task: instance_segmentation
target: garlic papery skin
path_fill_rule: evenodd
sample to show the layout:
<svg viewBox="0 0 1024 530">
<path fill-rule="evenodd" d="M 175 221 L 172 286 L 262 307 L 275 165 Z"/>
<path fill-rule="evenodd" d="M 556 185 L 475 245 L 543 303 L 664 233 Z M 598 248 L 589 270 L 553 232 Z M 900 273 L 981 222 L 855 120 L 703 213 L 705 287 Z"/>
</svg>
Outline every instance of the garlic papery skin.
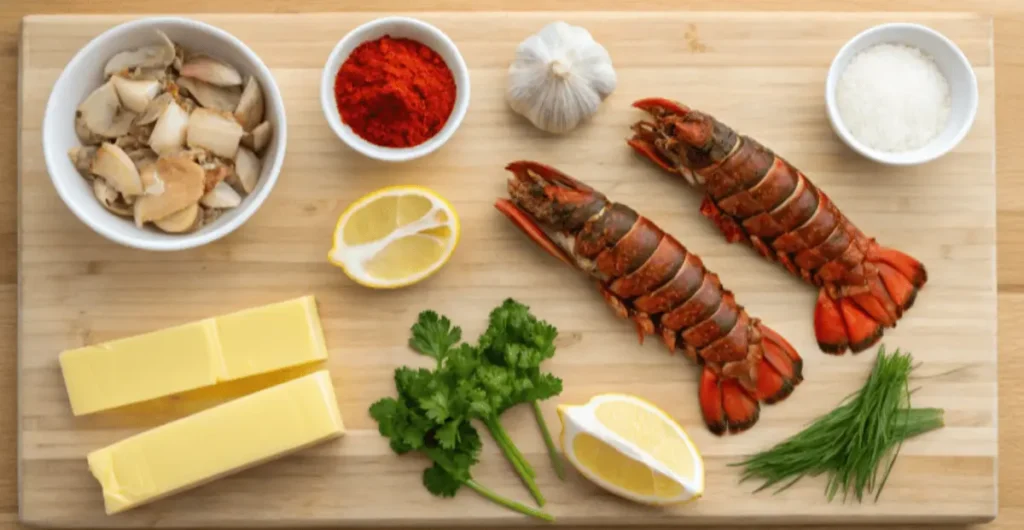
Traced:
<svg viewBox="0 0 1024 530">
<path fill-rule="evenodd" d="M 587 29 L 560 21 L 549 24 L 536 34 L 529 37 L 518 46 L 515 58 L 508 70 L 506 97 L 511 108 L 528 119 L 537 127 L 545 131 L 559 134 L 573 130 L 585 120 L 596 113 L 601 102 L 615 90 L 617 79 L 610 56 L 605 48 L 594 40 Z"/>
</svg>

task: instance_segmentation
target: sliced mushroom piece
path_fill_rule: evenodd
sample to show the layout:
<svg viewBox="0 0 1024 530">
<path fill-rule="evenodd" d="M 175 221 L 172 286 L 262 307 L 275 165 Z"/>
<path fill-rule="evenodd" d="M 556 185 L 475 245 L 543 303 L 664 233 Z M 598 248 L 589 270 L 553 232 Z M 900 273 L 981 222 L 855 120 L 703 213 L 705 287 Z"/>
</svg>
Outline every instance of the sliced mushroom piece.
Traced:
<svg viewBox="0 0 1024 530">
<path fill-rule="evenodd" d="M 154 164 L 158 158 L 158 155 L 153 151 L 147 147 L 143 147 L 130 151 L 125 151 L 135 164 L 140 173 L 140 177 L 143 183 L 144 192 L 147 187 L 147 178 L 145 174 L 144 175 L 146 168 Z"/>
<path fill-rule="evenodd" d="M 94 179 L 91 173 L 92 163 L 96 156 L 98 151 L 97 147 L 91 146 L 79 146 L 69 149 L 68 156 L 77 170 L 85 177 L 90 180 Z"/>
<path fill-rule="evenodd" d="M 155 68 L 164 69 L 172 63 L 175 57 L 174 43 L 161 30 L 156 30 L 160 42 L 156 44 L 145 46 L 116 54 L 107 62 L 104 68 L 104 76 L 110 76 L 126 70 L 137 68 Z"/>
<path fill-rule="evenodd" d="M 237 86 L 242 84 L 242 76 L 234 67 L 205 55 L 196 55 L 185 60 L 180 70 L 180 76 L 194 78 L 216 86 Z"/>
<path fill-rule="evenodd" d="M 157 122 L 149 139 L 149 147 L 159 155 L 170 154 L 184 146 L 187 132 L 191 120 L 188 114 L 179 106 L 172 101 L 166 107 Z"/>
<path fill-rule="evenodd" d="M 145 126 L 143 127 L 134 127 L 130 128 L 127 134 L 117 138 L 113 143 L 127 152 L 129 152 L 146 147 L 148 139 L 151 133 L 152 126 Z"/>
<path fill-rule="evenodd" d="M 124 75 L 131 80 L 144 81 L 155 81 L 161 83 L 168 79 L 168 72 L 163 68 L 138 68 L 127 71 L 127 73 L 120 73 L 116 75 Z"/>
<path fill-rule="evenodd" d="M 125 135 L 117 138 L 113 143 L 117 146 L 124 150 L 134 150 L 147 145 L 135 136 L 129 135 Z"/>
<path fill-rule="evenodd" d="M 112 143 L 103 143 L 99 148 L 90 170 L 96 175 L 102 177 L 121 194 L 127 196 L 143 194 L 143 188 L 139 173 L 134 163 L 124 150 Z"/>
<path fill-rule="evenodd" d="M 202 225 L 207 225 L 212 223 L 219 219 L 223 213 L 228 210 L 222 209 L 218 209 L 210 208 L 203 206 L 205 207 L 201 207 L 202 212 L 201 215 L 202 219 L 201 221 Z"/>
<path fill-rule="evenodd" d="M 234 160 L 235 169 L 234 173 L 243 191 L 247 194 L 252 193 L 255 187 L 261 171 L 261 163 L 259 158 L 251 151 L 243 147 L 240 147 Z"/>
<path fill-rule="evenodd" d="M 105 181 L 101 178 L 95 178 L 92 183 L 94 194 L 104 208 L 114 214 L 123 217 L 132 217 L 132 208 L 119 199 L 120 197 L 119 193 Z"/>
<path fill-rule="evenodd" d="M 248 131 L 253 129 L 262 122 L 264 114 L 264 101 L 261 87 L 254 77 L 249 76 L 237 106 L 234 110 L 235 119 L 242 125 L 244 130 Z"/>
<path fill-rule="evenodd" d="M 87 126 L 80 112 L 76 112 L 75 125 L 75 132 L 82 144 L 90 146 L 97 146 L 105 140 L 105 138 L 92 132 Z"/>
<path fill-rule="evenodd" d="M 200 108 L 193 111 L 189 119 L 186 142 L 189 147 L 200 147 L 206 149 L 215 155 L 227 158 L 234 158 L 238 148 L 243 132 L 241 125 L 229 114 L 217 112 L 209 109 Z"/>
<path fill-rule="evenodd" d="M 181 69 L 184 62 L 185 54 L 185 49 L 181 46 L 175 43 L 175 57 L 173 61 L 171 66 L 175 71 L 180 72 Z"/>
<path fill-rule="evenodd" d="M 108 138 L 114 138 L 126 134 L 136 115 L 129 111 L 122 109 L 118 95 L 113 83 L 109 81 L 92 92 L 79 106 L 77 110 L 80 114 L 86 128 L 94 134 Z"/>
<path fill-rule="evenodd" d="M 159 176 L 156 167 L 155 159 L 154 162 L 147 165 L 140 170 L 140 178 L 142 182 L 145 195 L 161 195 L 166 189 L 164 182 Z"/>
<path fill-rule="evenodd" d="M 140 147 L 135 149 L 126 151 L 130 158 L 135 162 L 137 166 L 144 162 L 155 162 L 158 157 L 158 155 L 148 147 Z"/>
<path fill-rule="evenodd" d="M 271 124 L 267 121 L 265 121 L 245 134 L 241 140 L 241 144 L 257 153 L 261 153 L 269 142 L 271 134 Z"/>
<path fill-rule="evenodd" d="M 128 130 L 127 137 L 132 138 L 141 146 L 148 145 L 149 139 L 156 124 L 149 124 L 145 125 L 133 124 Z"/>
<path fill-rule="evenodd" d="M 172 92 L 164 92 L 155 98 L 148 104 L 146 108 L 135 120 L 135 125 L 147 125 L 156 122 L 158 118 L 162 115 L 166 107 L 171 103 L 175 101 Z"/>
<path fill-rule="evenodd" d="M 184 156 L 175 156 L 171 157 L 163 156 L 152 166 L 156 178 L 163 182 L 164 189 L 162 193 L 155 195 L 143 195 L 136 200 L 134 207 L 134 216 L 136 225 L 141 227 L 144 223 L 159 220 L 195 204 L 203 196 L 204 170 L 197 164 Z"/>
<path fill-rule="evenodd" d="M 181 233 L 193 231 L 201 225 L 201 210 L 198 204 L 193 204 L 184 209 L 174 213 L 164 218 L 154 221 L 154 224 L 160 229 L 169 233 Z"/>
<path fill-rule="evenodd" d="M 201 107 L 197 104 L 194 98 L 186 97 L 182 97 L 179 102 L 179 105 L 188 113 L 190 114 L 196 109 Z"/>
<path fill-rule="evenodd" d="M 216 164 L 216 158 L 208 151 L 199 147 L 191 147 L 182 151 L 182 155 L 187 157 L 199 164 L 204 168 L 204 170 L 213 168 Z"/>
<path fill-rule="evenodd" d="M 232 169 L 228 166 L 220 164 L 214 164 L 209 167 L 204 167 L 205 174 L 204 187 L 204 191 L 208 192 L 232 174 Z"/>
<path fill-rule="evenodd" d="M 177 81 L 178 86 L 187 90 L 190 95 L 196 99 L 201 106 L 217 110 L 230 112 L 235 110 L 239 103 L 242 93 L 238 87 L 222 87 L 209 84 L 199 80 L 187 77 L 182 77 Z"/>
<path fill-rule="evenodd" d="M 141 113 L 145 111 L 149 103 L 160 93 L 161 85 L 159 81 L 151 80 L 133 80 L 115 75 L 111 80 L 116 90 L 122 106 L 135 113 Z"/>
<path fill-rule="evenodd" d="M 253 143 L 253 136 L 252 131 L 245 131 L 243 135 L 240 140 L 240 146 L 252 149 Z"/>
<path fill-rule="evenodd" d="M 242 198 L 231 186 L 224 182 L 219 182 L 213 189 L 208 192 L 201 198 L 200 203 L 204 206 L 211 208 L 234 208 L 240 205 Z"/>
</svg>

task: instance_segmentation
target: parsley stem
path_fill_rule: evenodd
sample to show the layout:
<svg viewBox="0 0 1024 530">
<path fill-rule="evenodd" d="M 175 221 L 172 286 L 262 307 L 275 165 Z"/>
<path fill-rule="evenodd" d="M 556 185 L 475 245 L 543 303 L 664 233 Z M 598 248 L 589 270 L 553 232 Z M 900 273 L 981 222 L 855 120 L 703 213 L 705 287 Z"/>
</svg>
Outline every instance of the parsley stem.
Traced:
<svg viewBox="0 0 1024 530">
<path fill-rule="evenodd" d="M 543 414 L 537 401 L 532 401 L 531 403 L 535 417 L 544 439 L 552 465 L 559 479 L 565 481 L 565 476 L 563 463 L 560 455 L 553 441 L 552 437 L 545 420 Z"/>
<path fill-rule="evenodd" d="M 516 471 L 524 483 L 539 506 L 544 506 L 546 501 L 533 478 L 524 466 L 525 461 L 521 459 L 521 455 L 508 437 L 499 423 L 493 419 L 489 419 L 484 422 L 491 433 L 497 444 Z"/>
<path fill-rule="evenodd" d="M 554 517 L 546 512 L 532 508 L 516 501 L 507 498 L 500 495 L 471 479 L 467 479 L 465 484 L 482 496 L 500 505 L 526 515 L 531 516 L 549 522 L 554 522 Z"/>
<path fill-rule="evenodd" d="M 514 456 L 518 459 L 527 475 L 532 478 L 536 478 L 536 472 L 532 466 L 514 443 L 508 433 L 504 428 L 499 419 L 495 418 L 494 421 L 494 426 L 497 431 L 497 436 L 501 436 L 501 441 L 507 445 L 512 452 Z"/>
</svg>

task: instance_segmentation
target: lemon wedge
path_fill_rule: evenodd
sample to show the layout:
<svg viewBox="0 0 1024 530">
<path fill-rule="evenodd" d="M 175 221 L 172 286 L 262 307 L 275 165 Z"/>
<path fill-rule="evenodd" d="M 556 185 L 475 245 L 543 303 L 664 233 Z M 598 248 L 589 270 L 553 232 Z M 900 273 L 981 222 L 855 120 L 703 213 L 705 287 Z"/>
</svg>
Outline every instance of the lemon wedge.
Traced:
<svg viewBox="0 0 1024 530">
<path fill-rule="evenodd" d="M 451 256 L 460 237 L 460 224 L 457 214 L 449 202 L 432 190 L 417 186 L 393 186 L 380 189 L 364 196 L 353 203 L 342 213 L 335 228 L 332 248 L 328 254 L 328 260 L 339 267 L 354 281 L 367 287 L 383 289 L 403 287 L 425 279 L 443 266 Z"/>
<path fill-rule="evenodd" d="M 558 410 L 562 424 L 561 443 L 563 452 L 580 473 L 609 492 L 643 504 L 662 505 L 681 503 L 699 498 L 704 492 L 704 463 L 698 451 L 681 426 L 656 406 L 638 397 L 620 394 L 603 394 L 594 397 L 587 404 L 579 406 L 559 405 Z"/>
</svg>

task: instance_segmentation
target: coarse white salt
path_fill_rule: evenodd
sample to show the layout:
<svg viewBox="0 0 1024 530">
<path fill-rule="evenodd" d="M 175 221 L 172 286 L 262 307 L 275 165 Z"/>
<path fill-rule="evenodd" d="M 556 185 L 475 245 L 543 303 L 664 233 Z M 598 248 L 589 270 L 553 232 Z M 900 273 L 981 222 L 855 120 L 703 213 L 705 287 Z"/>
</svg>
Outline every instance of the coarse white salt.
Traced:
<svg viewBox="0 0 1024 530">
<path fill-rule="evenodd" d="M 841 76 L 836 89 L 836 101 L 840 116 L 846 127 L 857 140 L 875 149 L 888 152 L 908 151 L 924 146 L 944 129 L 950 114 L 951 105 L 949 84 L 932 58 L 917 48 L 905 45 L 885 43 L 867 48 L 852 59 Z"/>
</svg>

